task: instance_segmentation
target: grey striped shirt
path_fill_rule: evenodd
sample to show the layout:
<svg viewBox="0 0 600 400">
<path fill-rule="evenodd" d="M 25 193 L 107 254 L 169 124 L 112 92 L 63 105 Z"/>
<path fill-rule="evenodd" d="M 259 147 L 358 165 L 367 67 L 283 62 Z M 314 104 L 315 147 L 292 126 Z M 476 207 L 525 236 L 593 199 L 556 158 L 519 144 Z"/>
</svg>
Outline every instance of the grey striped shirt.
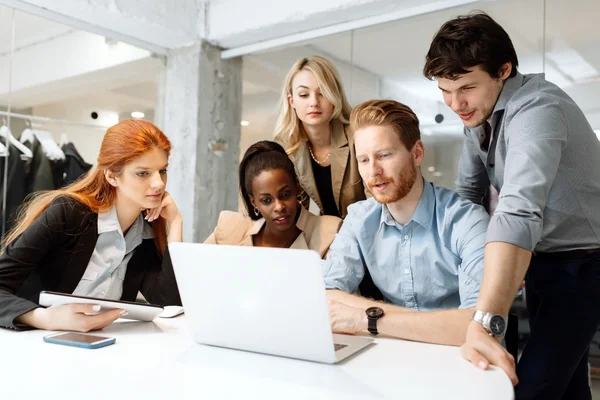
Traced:
<svg viewBox="0 0 600 400">
<path fill-rule="evenodd" d="M 499 191 L 499 202 L 487 232 L 487 242 L 507 242 L 529 250 L 545 252 L 600 248 L 600 143 L 581 110 L 565 92 L 545 79 L 543 74 L 517 75 L 507 80 L 495 106 L 491 121 L 493 135 L 488 154 L 479 148 L 485 136 L 483 126 L 464 130 L 465 139 L 455 190 L 463 197 L 479 203 L 490 183 Z"/>
<path fill-rule="evenodd" d="M 124 236 L 118 221 L 115 206 L 109 212 L 98 214 L 98 239 L 87 268 L 73 294 L 77 295 L 116 300 L 120 300 L 128 263 L 137 247 L 141 244 L 143 239 L 151 239 L 153 235 L 151 225 L 145 222 L 141 213 Z"/>
</svg>

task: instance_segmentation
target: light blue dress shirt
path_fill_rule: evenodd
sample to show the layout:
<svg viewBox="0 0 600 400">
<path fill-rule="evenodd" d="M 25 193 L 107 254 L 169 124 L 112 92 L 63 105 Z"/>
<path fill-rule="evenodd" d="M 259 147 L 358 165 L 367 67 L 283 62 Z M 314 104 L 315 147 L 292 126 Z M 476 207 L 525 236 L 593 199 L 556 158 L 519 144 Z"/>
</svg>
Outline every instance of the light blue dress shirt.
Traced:
<svg viewBox="0 0 600 400">
<path fill-rule="evenodd" d="M 137 247 L 141 244 L 142 240 L 154 238 L 150 224 L 146 223 L 141 213 L 124 236 L 119 224 L 115 206 L 108 211 L 98 214 L 98 239 L 87 268 L 73 294 L 78 295 L 114 300 L 118 300 L 122 297 L 123 282 L 125 278 L 128 263 Z"/>
<path fill-rule="evenodd" d="M 435 186 L 424 179 L 424 190 L 415 212 L 410 221 L 404 227 L 394 220 L 386 205 L 379 203 L 373 198 L 353 204 L 348 209 L 348 214 L 323 263 L 324 276 L 326 288 L 355 292 L 364 276 L 364 271 L 367 267 L 374 282 L 388 302 L 404 307 L 424 311 L 475 307 L 483 275 L 484 248 L 489 217 L 484 208 L 460 197 L 453 191 Z"/>
</svg>

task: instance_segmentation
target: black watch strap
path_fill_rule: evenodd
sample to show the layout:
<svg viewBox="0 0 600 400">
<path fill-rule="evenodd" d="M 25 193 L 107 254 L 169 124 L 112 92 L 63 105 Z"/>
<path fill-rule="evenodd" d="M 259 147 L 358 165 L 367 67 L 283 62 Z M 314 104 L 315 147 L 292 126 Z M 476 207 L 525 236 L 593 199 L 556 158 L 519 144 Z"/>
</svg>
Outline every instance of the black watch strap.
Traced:
<svg viewBox="0 0 600 400">
<path fill-rule="evenodd" d="M 378 335 L 377 320 L 384 315 L 384 310 L 379 307 L 370 307 L 365 311 L 367 316 L 368 322 L 368 330 L 371 335 Z"/>
<path fill-rule="evenodd" d="M 368 317 L 368 330 L 371 335 L 378 335 L 377 324 L 377 322 L 378 318 Z"/>
</svg>

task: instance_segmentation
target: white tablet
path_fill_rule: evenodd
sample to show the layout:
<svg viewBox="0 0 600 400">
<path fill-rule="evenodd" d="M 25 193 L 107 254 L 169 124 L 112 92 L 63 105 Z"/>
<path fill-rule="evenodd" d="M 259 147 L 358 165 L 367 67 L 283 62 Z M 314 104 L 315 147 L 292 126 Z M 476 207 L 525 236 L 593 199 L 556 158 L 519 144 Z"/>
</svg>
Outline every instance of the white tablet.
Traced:
<svg viewBox="0 0 600 400">
<path fill-rule="evenodd" d="M 73 295 L 69 294 L 47 291 L 41 291 L 39 299 L 39 304 L 46 307 L 57 306 L 67 304 L 92 304 L 101 306 L 100 312 L 116 309 L 125 309 L 129 314 L 122 318 L 143 321 L 151 321 L 163 312 L 163 307 L 156 305 L 124 301 L 111 300 Z"/>
</svg>

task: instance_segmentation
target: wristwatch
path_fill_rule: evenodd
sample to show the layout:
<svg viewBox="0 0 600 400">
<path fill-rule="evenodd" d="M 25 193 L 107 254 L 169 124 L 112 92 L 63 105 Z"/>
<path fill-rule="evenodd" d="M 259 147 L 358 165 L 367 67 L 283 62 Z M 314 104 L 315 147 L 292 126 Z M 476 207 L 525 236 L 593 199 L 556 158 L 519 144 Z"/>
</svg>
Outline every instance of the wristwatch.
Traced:
<svg viewBox="0 0 600 400">
<path fill-rule="evenodd" d="M 377 324 L 377 320 L 384 315 L 384 310 L 379 307 L 371 307 L 366 309 L 366 313 L 368 320 L 368 330 L 371 335 L 378 335 Z"/>
<path fill-rule="evenodd" d="M 480 311 L 475 311 L 472 319 L 477 322 L 481 324 L 490 336 L 497 337 L 503 337 L 506 331 L 507 325 L 507 320 L 504 316 L 497 314 L 493 314 L 488 312 Z"/>
</svg>

